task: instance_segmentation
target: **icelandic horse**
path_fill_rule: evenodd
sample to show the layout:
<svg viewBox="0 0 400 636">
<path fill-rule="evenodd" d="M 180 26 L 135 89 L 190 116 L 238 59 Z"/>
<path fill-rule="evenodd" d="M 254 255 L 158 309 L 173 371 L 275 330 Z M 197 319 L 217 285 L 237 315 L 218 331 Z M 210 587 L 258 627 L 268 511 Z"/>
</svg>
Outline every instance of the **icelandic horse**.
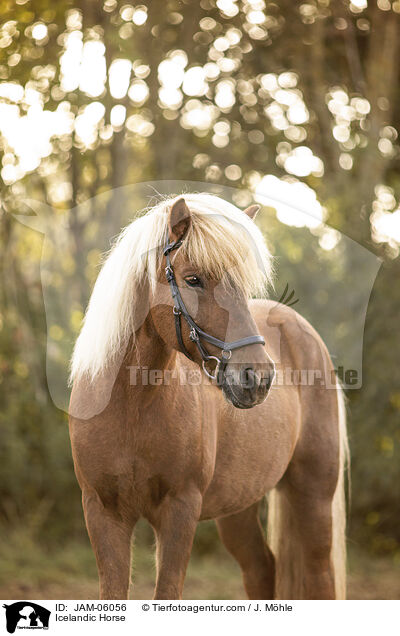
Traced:
<svg viewBox="0 0 400 636">
<path fill-rule="evenodd" d="M 198 521 L 215 519 L 222 542 L 240 565 L 246 592 L 250 599 L 340 599 L 345 597 L 345 505 L 344 478 L 347 444 L 343 397 L 326 347 L 311 325 L 291 308 L 264 298 L 271 279 L 271 256 L 254 218 L 259 206 L 253 205 L 244 211 L 214 195 L 195 192 L 163 200 L 124 228 L 108 255 L 95 284 L 71 361 L 70 435 L 76 475 L 81 488 L 86 526 L 97 561 L 101 599 L 125 599 L 129 596 L 132 539 L 135 523 L 143 516 L 155 531 L 157 572 L 154 599 L 180 599 Z M 312 382 L 278 381 L 281 372 L 288 369 L 320 379 Z M 268 536 L 266 541 L 257 512 L 266 494 L 268 498 Z"/>
</svg>

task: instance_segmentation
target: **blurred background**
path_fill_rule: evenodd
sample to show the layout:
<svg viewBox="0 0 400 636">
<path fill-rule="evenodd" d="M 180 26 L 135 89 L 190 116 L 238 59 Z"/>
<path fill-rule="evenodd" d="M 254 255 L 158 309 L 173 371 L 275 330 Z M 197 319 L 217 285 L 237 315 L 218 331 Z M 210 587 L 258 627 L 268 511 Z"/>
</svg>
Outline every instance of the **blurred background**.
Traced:
<svg viewBox="0 0 400 636">
<path fill-rule="evenodd" d="M 362 288 L 367 301 L 372 288 L 365 285 L 367 261 L 353 257 L 358 249 L 382 260 L 368 304 L 363 343 L 362 389 L 348 390 L 349 432 L 352 457 L 352 498 L 349 520 L 350 598 L 400 598 L 400 373 L 399 364 L 400 266 L 399 78 L 400 0 L 373 0 L 279 0 L 155 0 L 142 5 L 116 0 L 2 0 L 0 21 L 0 279 L 0 598 L 94 598 L 97 593 L 96 567 L 83 522 L 79 490 L 73 471 L 65 413 L 54 405 L 46 371 L 46 349 L 62 367 L 79 328 L 101 254 L 121 225 L 157 195 L 149 185 L 133 203 L 127 184 L 164 182 L 164 192 L 205 188 L 225 193 L 240 207 L 259 199 L 264 205 L 258 221 L 268 239 L 277 261 L 276 298 L 285 300 L 294 289 L 297 309 L 317 325 L 322 319 L 329 344 L 346 349 L 352 342 L 352 319 L 340 320 L 342 299 L 336 298 L 331 283 L 337 279 L 348 285 L 347 306 Z M 220 545 L 212 522 L 199 525 L 185 589 L 185 598 L 244 598 L 238 569 Z M 49 321 L 44 302 L 41 271 L 45 229 L 34 221 L 38 208 L 48 224 L 67 218 L 68 245 L 59 255 L 57 272 L 50 270 L 46 298 L 56 298 L 66 286 L 74 292 L 66 313 Z M 139 524 L 134 558 L 136 598 L 151 597 L 154 572 L 152 531 L 146 524 Z M 29 227 L 16 221 L 15 214 L 31 215 Z M 315 288 L 316 272 L 323 268 L 325 283 Z M 346 235 L 362 247 L 344 249 Z M 109 242 L 98 244 L 99 226 Z"/>
</svg>

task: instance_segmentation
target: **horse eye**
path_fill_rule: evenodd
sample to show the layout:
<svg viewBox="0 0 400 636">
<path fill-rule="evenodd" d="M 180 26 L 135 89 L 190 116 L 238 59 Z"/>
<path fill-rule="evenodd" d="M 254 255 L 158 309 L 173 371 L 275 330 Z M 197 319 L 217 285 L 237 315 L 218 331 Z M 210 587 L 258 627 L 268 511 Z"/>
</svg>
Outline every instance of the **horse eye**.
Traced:
<svg viewBox="0 0 400 636">
<path fill-rule="evenodd" d="M 204 287 L 200 278 L 194 275 L 192 275 L 190 276 L 185 277 L 185 282 L 191 287 Z"/>
</svg>

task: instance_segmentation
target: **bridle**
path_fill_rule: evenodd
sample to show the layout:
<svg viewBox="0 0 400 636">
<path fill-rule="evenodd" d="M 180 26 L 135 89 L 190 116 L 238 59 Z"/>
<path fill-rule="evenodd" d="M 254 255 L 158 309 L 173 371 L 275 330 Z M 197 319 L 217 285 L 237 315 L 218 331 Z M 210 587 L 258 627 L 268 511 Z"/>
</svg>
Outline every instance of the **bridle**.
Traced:
<svg viewBox="0 0 400 636">
<path fill-rule="evenodd" d="M 188 312 L 181 296 L 175 277 L 170 258 L 170 253 L 179 248 L 182 244 L 182 240 L 169 243 L 167 234 L 163 253 L 166 258 L 166 265 L 165 270 L 166 278 L 169 284 L 174 304 L 173 310 L 177 340 L 181 351 L 188 359 L 193 360 L 183 341 L 181 326 L 181 315 L 189 325 L 190 331 L 189 339 L 196 344 L 202 359 L 202 367 L 204 372 L 210 379 L 222 382 L 224 372 L 228 362 L 232 355 L 232 351 L 247 346 L 254 344 L 261 344 L 265 345 L 265 339 L 260 335 L 254 335 L 230 342 L 225 342 L 203 331 L 196 323 Z M 210 355 L 203 343 L 202 339 L 221 350 L 221 357 Z M 217 364 L 213 373 L 208 370 L 206 366 L 209 361 L 213 361 Z"/>
</svg>

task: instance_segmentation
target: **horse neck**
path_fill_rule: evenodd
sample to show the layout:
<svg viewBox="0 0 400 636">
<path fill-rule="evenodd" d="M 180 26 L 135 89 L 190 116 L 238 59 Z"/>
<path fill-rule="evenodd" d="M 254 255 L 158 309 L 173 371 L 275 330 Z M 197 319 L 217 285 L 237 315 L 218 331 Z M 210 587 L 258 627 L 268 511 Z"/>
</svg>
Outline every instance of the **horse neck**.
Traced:
<svg viewBox="0 0 400 636">
<path fill-rule="evenodd" d="M 126 362 L 130 369 L 138 375 L 139 375 L 144 368 L 148 371 L 162 371 L 173 366 L 176 358 L 176 352 L 167 345 L 160 337 L 155 328 L 150 315 L 150 313 L 143 324 L 138 330 L 135 335 L 134 345 L 130 347 Z M 141 387 L 140 382 L 136 386 L 139 390 Z"/>
</svg>

